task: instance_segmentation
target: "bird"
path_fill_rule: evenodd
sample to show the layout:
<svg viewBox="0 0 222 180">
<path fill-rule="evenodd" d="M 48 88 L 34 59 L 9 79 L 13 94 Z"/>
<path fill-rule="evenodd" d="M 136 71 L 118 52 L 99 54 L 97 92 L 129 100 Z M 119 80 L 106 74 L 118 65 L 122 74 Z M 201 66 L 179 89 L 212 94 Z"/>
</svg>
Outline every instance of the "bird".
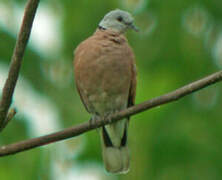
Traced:
<svg viewBox="0 0 222 180">
<path fill-rule="evenodd" d="M 137 80 L 137 73 L 134 53 L 125 36 L 125 32 L 130 29 L 137 31 L 139 30 L 134 24 L 134 19 L 130 13 L 119 9 L 115 9 L 107 13 L 102 19 L 93 35 L 92 35 L 78 45 L 74 52 L 74 77 L 77 90 L 84 105 L 86 110 L 92 115 L 92 121 L 93 121 L 99 118 L 106 118 L 115 113 L 134 105 L 135 101 Z M 129 117 L 107 125 L 100 128 L 99 132 L 101 139 L 102 153 L 105 169 L 110 173 L 126 173 L 129 171 L 130 159 L 127 136 L 128 136 Z"/>
</svg>

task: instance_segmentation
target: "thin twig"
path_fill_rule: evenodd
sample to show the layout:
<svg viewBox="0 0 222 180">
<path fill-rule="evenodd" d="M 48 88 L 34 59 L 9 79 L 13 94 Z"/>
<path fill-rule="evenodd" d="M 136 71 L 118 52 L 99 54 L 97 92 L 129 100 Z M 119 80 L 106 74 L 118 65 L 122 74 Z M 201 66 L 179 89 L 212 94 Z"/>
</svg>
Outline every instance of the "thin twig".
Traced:
<svg viewBox="0 0 222 180">
<path fill-rule="evenodd" d="M 102 126 L 109 123 L 115 122 L 121 119 L 144 111 L 167 103 L 175 101 L 181 98 L 194 92 L 204 88 L 210 85 L 218 82 L 222 80 L 222 71 L 218 72 L 210 75 L 204 78 L 184 86 L 176 90 L 166 94 L 150 100 L 144 102 L 114 114 L 110 117 L 112 121 L 110 122 L 110 119 L 102 120 L 104 119 L 99 119 L 96 123 L 92 124 L 88 122 L 83 123 L 67 129 L 54 133 L 36 138 L 31 139 L 0 147 L 0 156 L 4 156 L 17 153 L 37 147 L 42 146 L 47 144 L 77 136 L 91 130 Z"/>
<path fill-rule="evenodd" d="M 19 73 L 22 61 L 27 43 L 30 35 L 33 22 L 35 15 L 39 2 L 39 0 L 29 0 L 26 6 L 22 23 L 16 43 L 11 60 L 11 62 L 7 80 L 6 80 L 2 93 L 2 97 L 0 103 L 0 126 L 1 128 L 4 123 L 10 106 L 11 105 L 13 93 L 15 88 Z"/>
<path fill-rule="evenodd" d="M 16 114 L 16 110 L 13 108 L 11 108 L 8 112 L 7 116 L 5 120 L 1 126 L 0 128 L 0 132 L 4 129 L 15 115 Z"/>
</svg>

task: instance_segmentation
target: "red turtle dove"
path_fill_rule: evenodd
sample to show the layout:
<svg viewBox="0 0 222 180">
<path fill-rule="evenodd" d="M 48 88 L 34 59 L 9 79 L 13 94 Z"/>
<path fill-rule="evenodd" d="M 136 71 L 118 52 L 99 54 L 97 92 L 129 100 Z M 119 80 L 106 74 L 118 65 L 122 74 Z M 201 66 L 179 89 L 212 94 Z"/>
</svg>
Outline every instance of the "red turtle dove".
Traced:
<svg viewBox="0 0 222 180">
<path fill-rule="evenodd" d="M 115 112 L 120 111 L 134 105 L 136 90 L 136 68 L 133 51 L 129 45 L 124 34 L 128 29 L 132 29 L 137 30 L 133 23 L 133 17 L 128 12 L 117 9 L 106 14 L 99 24 L 99 26 L 95 33 L 90 37 L 82 42 L 75 50 L 74 68 L 75 80 L 76 86 L 82 101 L 87 111 L 92 114 L 92 119 L 95 119 L 99 117 L 105 118 Z M 104 164 L 107 171 L 113 173 L 126 173 L 129 169 L 129 152 L 127 144 L 128 144 L 127 139 L 129 118 L 127 118 L 103 127 L 98 131 L 100 132 Z"/>
</svg>

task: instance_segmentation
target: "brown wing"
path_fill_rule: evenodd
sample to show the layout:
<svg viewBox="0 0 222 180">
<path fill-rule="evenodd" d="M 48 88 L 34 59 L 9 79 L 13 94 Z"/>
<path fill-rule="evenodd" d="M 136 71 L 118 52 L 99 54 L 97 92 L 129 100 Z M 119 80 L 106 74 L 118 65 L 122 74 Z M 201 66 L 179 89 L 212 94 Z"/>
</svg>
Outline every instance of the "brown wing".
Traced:
<svg viewBox="0 0 222 180">
<path fill-rule="evenodd" d="M 133 60 L 132 66 L 131 64 L 132 76 L 131 83 L 129 93 L 128 103 L 128 107 L 133 106 L 135 103 L 136 90 L 137 80 L 136 78 L 137 74 L 135 62 Z"/>
<path fill-rule="evenodd" d="M 137 73 L 135 61 L 134 55 L 132 50 L 131 49 L 132 57 L 133 57 L 131 63 L 131 73 L 132 71 L 131 75 L 132 74 L 130 87 L 129 92 L 128 102 L 128 106 L 126 107 L 130 107 L 133 106 L 135 103 L 136 90 L 137 82 Z M 130 118 L 131 117 L 126 118 L 128 119 L 128 123 L 130 119 Z"/>
</svg>

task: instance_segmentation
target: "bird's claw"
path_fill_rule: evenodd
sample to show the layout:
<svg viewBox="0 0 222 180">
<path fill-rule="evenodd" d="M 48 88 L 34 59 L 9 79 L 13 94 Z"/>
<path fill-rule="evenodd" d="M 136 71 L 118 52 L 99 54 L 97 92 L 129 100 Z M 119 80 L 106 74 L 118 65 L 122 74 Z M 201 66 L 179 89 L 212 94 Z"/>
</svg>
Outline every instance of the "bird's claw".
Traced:
<svg viewBox="0 0 222 180">
<path fill-rule="evenodd" d="M 92 127 L 96 126 L 97 122 L 99 118 L 98 116 L 94 116 L 90 118 L 89 123 L 91 127 L 94 126 Z"/>
<path fill-rule="evenodd" d="M 108 123 L 112 123 L 112 119 L 111 116 L 112 118 L 112 113 L 108 113 L 110 114 L 107 114 L 103 117 L 104 121 L 108 121 Z"/>
<path fill-rule="evenodd" d="M 109 124 L 112 123 L 112 114 L 114 113 L 108 113 L 102 116 L 94 116 L 90 118 L 89 122 L 90 126 L 94 126 L 93 127 L 97 125 L 97 123 L 100 119 L 104 122 L 108 122 Z"/>
</svg>

